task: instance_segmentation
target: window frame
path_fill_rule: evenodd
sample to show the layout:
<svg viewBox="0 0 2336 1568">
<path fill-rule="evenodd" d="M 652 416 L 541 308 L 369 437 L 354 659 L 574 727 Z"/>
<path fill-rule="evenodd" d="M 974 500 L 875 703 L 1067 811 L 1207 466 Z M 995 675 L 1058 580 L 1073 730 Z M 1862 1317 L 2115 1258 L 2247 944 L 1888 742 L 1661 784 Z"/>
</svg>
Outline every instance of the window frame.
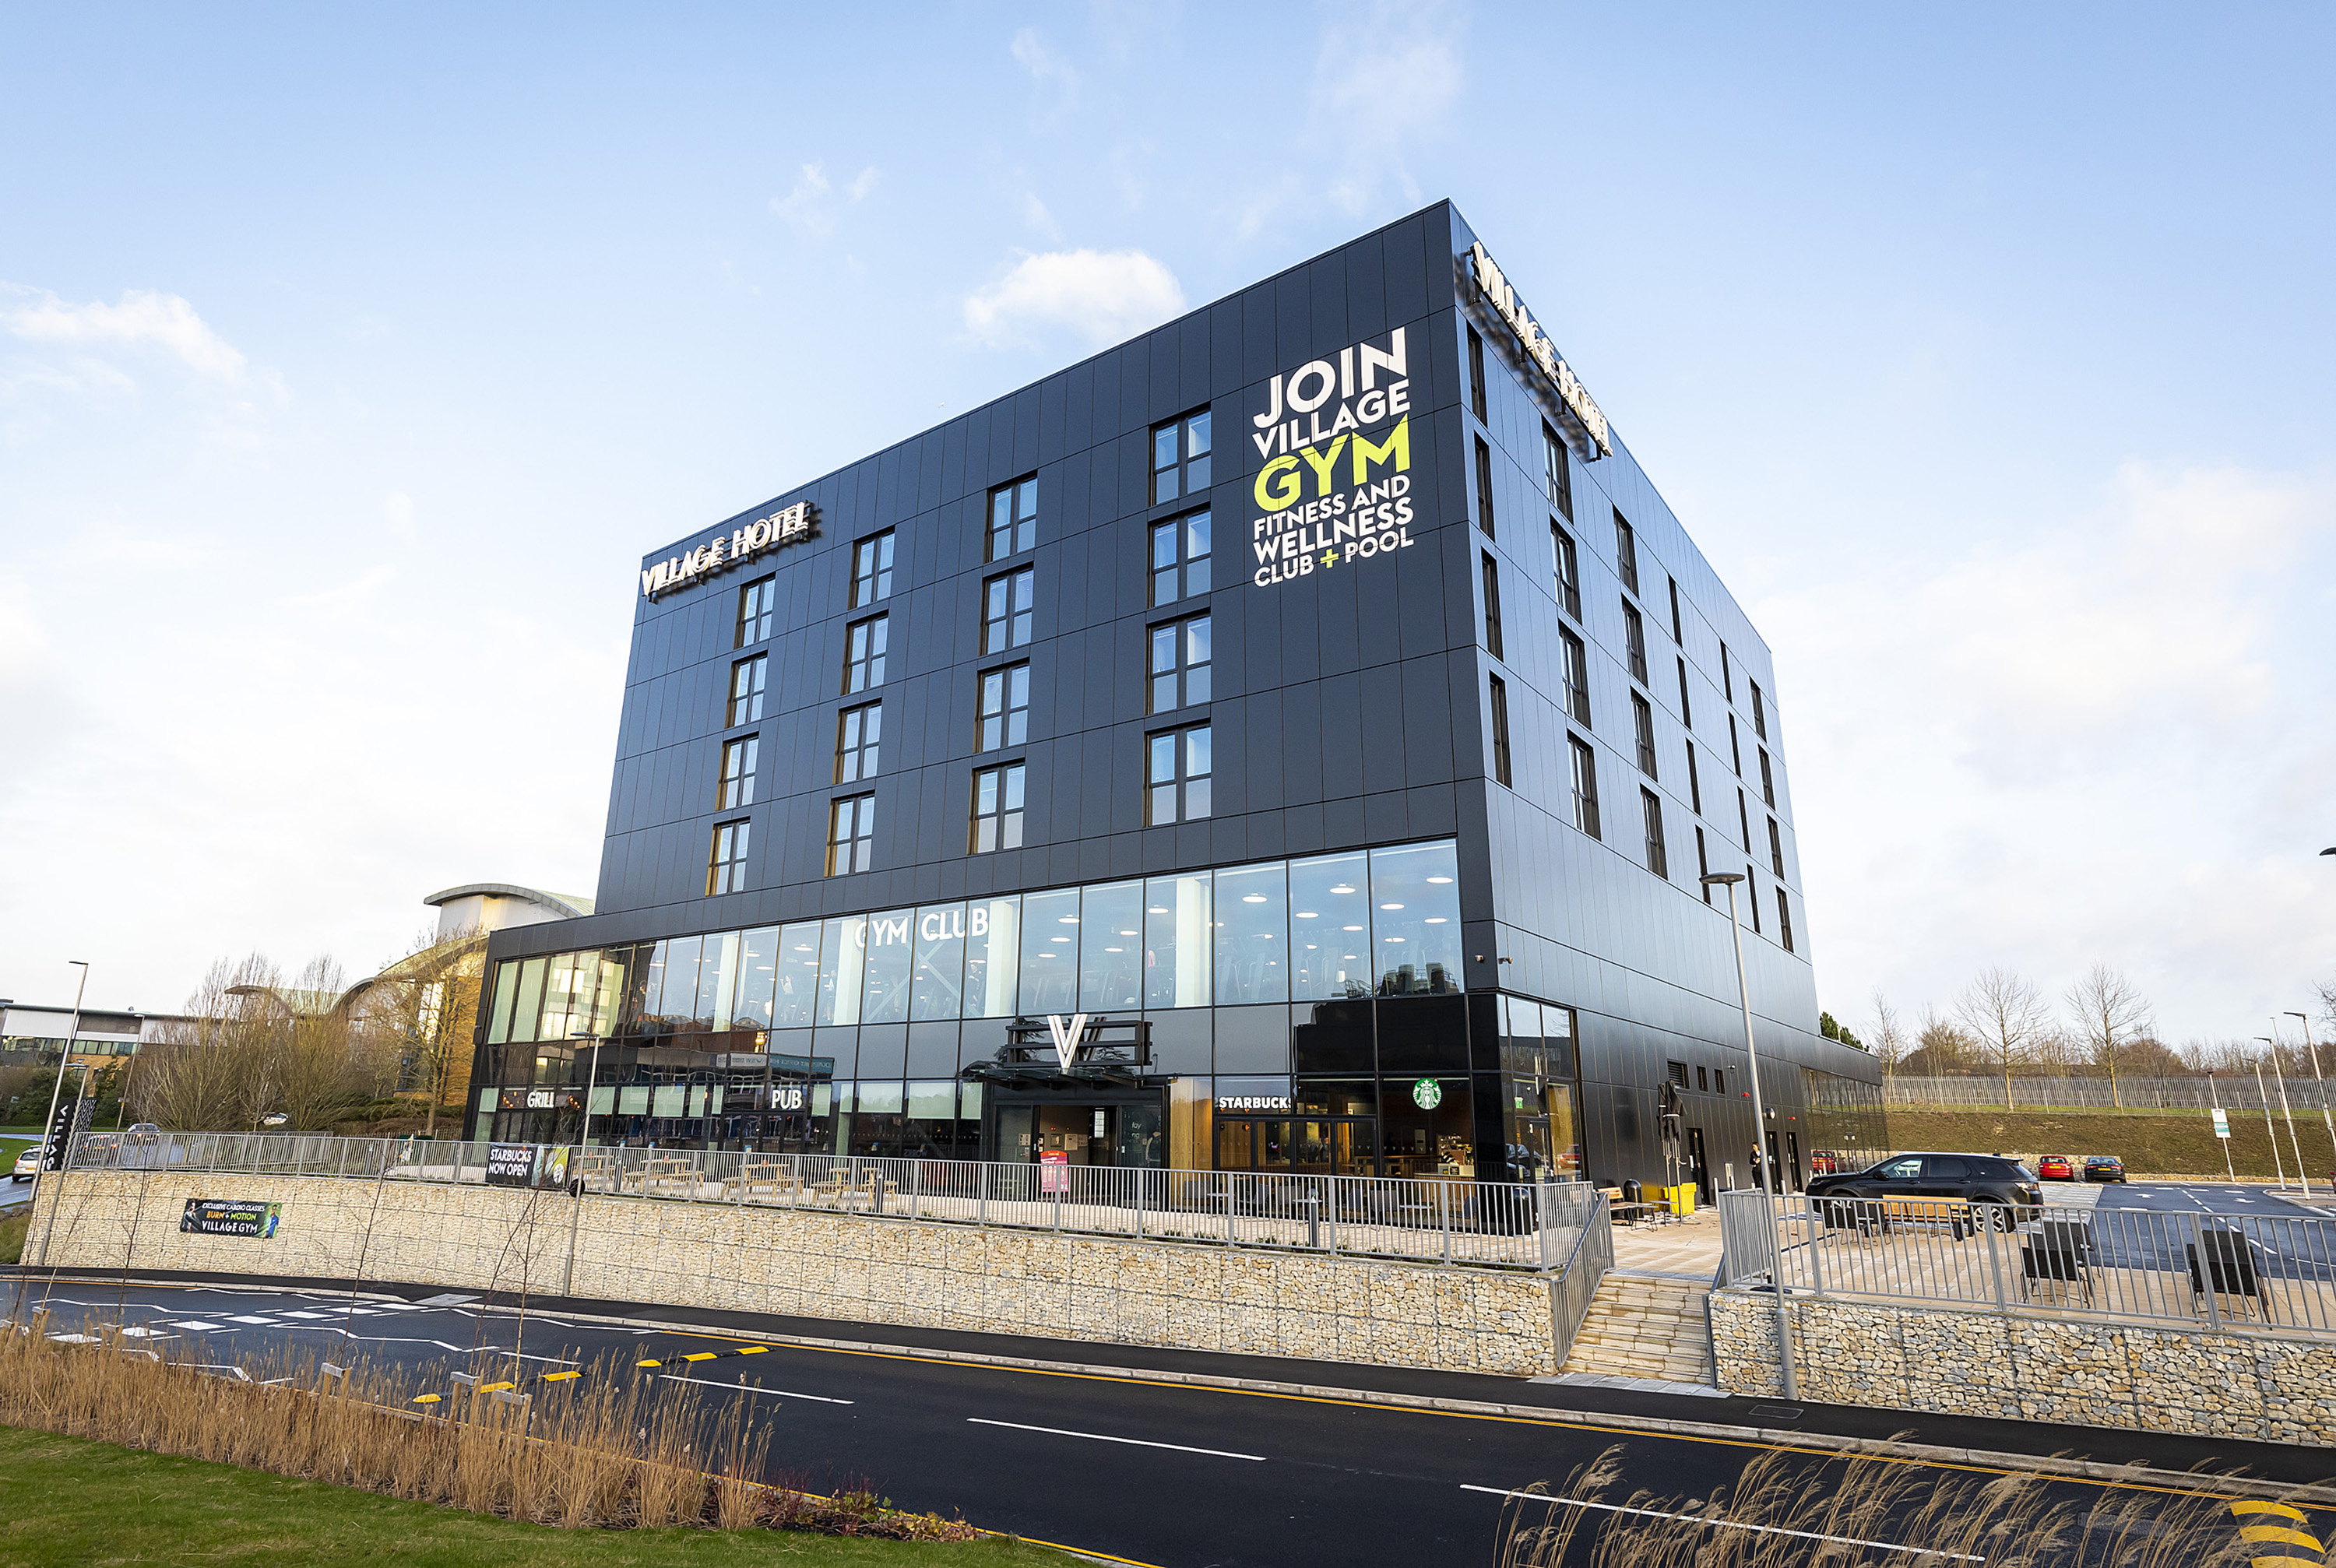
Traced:
<svg viewBox="0 0 2336 1568">
<path fill-rule="evenodd" d="M 1757 750 L 1760 765 L 1760 772 L 1765 804 L 1772 810 L 1776 806 L 1776 793 L 1770 755 L 1765 746 L 1757 746 Z"/>
<path fill-rule="evenodd" d="M 1212 424 L 1211 405 L 1204 403 L 1169 421 L 1150 427 L 1148 506 L 1164 505 L 1207 492 L 1212 486 Z M 1159 461 L 1162 438 L 1172 434 L 1176 455 L 1165 465 Z M 1177 487 L 1163 493 L 1161 485 L 1162 475 L 1173 473 Z M 1194 443 L 1196 427 L 1200 442 L 1196 450 Z"/>
<path fill-rule="evenodd" d="M 1497 537 L 1492 490 L 1491 450 L 1487 442 L 1480 435 L 1474 438 L 1475 471 L 1475 497 L 1478 514 L 1477 522 L 1481 531 L 1489 539 Z"/>
<path fill-rule="evenodd" d="M 1779 943 L 1786 952 L 1796 952 L 1789 911 L 1789 900 L 1786 889 L 1780 884 L 1775 889 L 1779 923 Z"/>
<path fill-rule="evenodd" d="M 860 610 L 891 597 L 894 556 L 897 541 L 897 530 L 886 529 L 853 541 L 851 559 L 852 574 L 848 609 Z"/>
<path fill-rule="evenodd" d="M 1642 615 L 1636 604 L 1625 596 L 1621 601 L 1624 626 L 1626 657 L 1631 677 L 1642 686 L 1648 684 L 1648 671 Z"/>
<path fill-rule="evenodd" d="M 1691 796 L 1691 807 L 1694 814 L 1700 816 L 1703 809 L 1700 799 L 1699 773 L 1695 748 L 1692 739 L 1684 742 Z"/>
<path fill-rule="evenodd" d="M 1683 647 L 1683 626 L 1676 579 L 1666 574 L 1671 621 L 1671 628 L 1675 644 Z"/>
<path fill-rule="evenodd" d="M 729 812 L 749 808 L 755 803 L 754 794 L 759 748 L 759 735 L 750 735 L 725 739 L 722 745 L 715 811 Z"/>
<path fill-rule="evenodd" d="M 1658 777 L 1652 706 L 1643 694 L 1634 690 L 1630 694 L 1633 716 L 1633 727 L 1637 763 L 1642 773 L 1650 778 Z"/>
<path fill-rule="evenodd" d="M 889 648 L 889 612 L 881 612 L 847 624 L 841 695 L 851 696 L 882 686 Z M 854 646 L 862 633 L 866 634 L 867 648 L 855 656 Z"/>
<path fill-rule="evenodd" d="M 769 656 L 766 652 L 733 661 L 731 681 L 725 705 L 728 721 L 724 727 L 732 728 L 761 721 L 767 685 Z M 740 713 L 741 702 L 749 704 L 749 712 Z M 751 688 L 741 691 L 742 685 Z"/>
<path fill-rule="evenodd" d="M 1545 451 L 1545 477 L 1551 503 L 1569 524 L 1573 521 L 1570 475 L 1570 454 L 1564 443 L 1551 424 L 1544 420 L 1543 425 Z"/>
<path fill-rule="evenodd" d="M 983 521 L 986 562 L 1005 560 L 1035 548 L 1039 507 L 1038 488 L 1040 475 L 1035 472 L 989 490 Z M 998 502 L 1005 501 L 1007 513 L 1002 529 L 998 523 Z M 1022 509 L 1026 492 L 1029 505 L 1027 514 Z M 999 549 L 1001 539 L 1007 548 Z"/>
<path fill-rule="evenodd" d="M 873 869 L 875 791 L 866 791 L 832 798 L 824 876 L 833 877 L 857 874 Z M 838 851 L 843 851 L 840 865 Z"/>
<path fill-rule="evenodd" d="M 975 749 L 977 755 L 1027 744 L 1029 711 L 1030 661 L 1027 658 L 1008 664 L 997 666 L 977 672 L 977 731 Z M 989 692 L 992 680 L 996 680 L 999 702 L 995 714 L 989 708 Z M 993 743 L 989 737 L 989 726 L 995 722 L 999 737 Z M 1015 702 L 1016 676 L 1019 676 L 1020 703 Z"/>
<path fill-rule="evenodd" d="M 1713 896 L 1710 883 L 1700 880 L 1709 874 L 1709 865 L 1705 829 L 1699 823 L 1695 828 L 1698 872 L 1698 884 L 1701 889 L 1703 901 L 1708 906 L 1713 904 Z"/>
<path fill-rule="evenodd" d="M 1505 683 L 1497 676 L 1488 676 L 1488 691 L 1493 769 L 1495 781 L 1504 786 L 1514 787 L 1513 762 Z"/>
<path fill-rule="evenodd" d="M 745 891 L 745 880 L 751 839 L 752 818 L 739 818 L 715 823 L 710 840 L 706 893 L 708 897 Z"/>
<path fill-rule="evenodd" d="M 1491 552 L 1485 551 L 1480 556 L 1484 604 L 1484 618 L 1486 651 L 1494 658 L 1504 658 L 1497 560 Z"/>
<path fill-rule="evenodd" d="M 1035 609 L 1035 565 L 1026 565 L 982 579 L 982 615 L 979 654 L 985 657 L 1028 646 L 1034 638 Z M 1004 613 L 993 618 L 990 608 L 999 589 L 1004 589 Z M 1005 641 L 992 642 L 994 630 L 1002 627 Z M 1018 596 L 1022 601 L 1018 609 L 1016 602 Z"/>
<path fill-rule="evenodd" d="M 1211 592 L 1213 536 L 1212 509 L 1204 506 L 1149 525 L 1147 536 L 1147 575 L 1151 608 L 1161 608 Z M 1198 522 L 1209 549 L 1195 552 L 1190 549 L 1193 523 Z M 1171 558 L 1163 566 L 1160 558 L 1163 538 L 1171 547 Z M 1163 577 L 1174 591 L 1162 595 Z"/>
<path fill-rule="evenodd" d="M 1211 612 L 1203 610 L 1192 615 L 1149 624 L 1145 632 L 1145 692 L 1147 715 L 1167 715 L 1212 701 L 1212 631 Z M 1163 633 L 1174 657 L 1167 669 L 1159 668 L 1158 658 Z M 1195 661 L 1191 656 L 1196 628 L 1208 657 Z M 1159 706 L 1161 681 L 1168 680 L 1173 701 L 1167 706 Z M 1192 677 L 1200 674 L 1200 692 L 1193 693 Z"/>
<path fill-rule="evenodd" d="M 1579 624 L 1582 620 L 1580 581 L 1577 548 L 1572 534 L 1553 519 L 1552 524 L 1553 563 L 1558 601 L 1562 609 Z"/>
<path fill-rule="evenodd" d="M 1027 781 L 1027 763 L 1022 759 L 1015 759 L 972 769 L 968 823 L 968 855 L 994 853 L 1024 847 Z M 991 786 L 991 810 L 983 811 L 983 792 L 986 780 Z M 986 825 L 991 828 L 990 842 L 983 843 L 983 830 Z"/>
<path fill-rule="evenodd" d="M 1473 415 L 1480 424 L 1488 424 L 1488 396 L 1483 338 L 1474 326 L 1466 327 L 1466 342 L 1470 384 L 1470 405 Z"/>
<path fill-rule="evenodd" d="M 1764 741 L 1767 738 L 1764 697 L 1757 681 L 1747 681 L 1757 737 Z"/>
<path fill-rule="evenodd" d="M 1645 855 L 1648 869 L 1668 881 L 1668 852 L 1660 798 L 1657 792 L 1642 785 L 1640 789 Z"/>
<path fill-rule="evenodd" d="M 875 777 L 881 766 L 881 733 L 882 701 L 849 705 L 838 710 L 833 785 L 842 786 L 863 783 Z M 871 735 L 869 719 L 873 716 L 875 733 Z M 847 757 L 853 771 L 846 775 Z"/>
<path fill-rule="evenodd" d="M 1587 727 L 1593 727 L 1589 688 L 1586 643 L 1582 638 L 1569 628 L 1560 627 L 1559 631 L 1561 646 L 1561 687 L 1565 697 L 1564 708 L 1572 720 Z"/>
<path fill-rule="evenodd" d="M 770 574 L 741 585 L 737 603 L 737 618 L 734 650 L 745 648 L 768 640 L 771 636 L 775 605 L 775 574 Z"/>
<path fill-rule="evenodd" d="M 1618 508 L 1612 508 L 1612 516 L 1616 532 L 1616 556 L 1618 575 L 1625 587 L 1634 597 L 1640 594 L 1635 537 L 1635 531 Z"/>
<path fill-rule="evenodd" d="M 1593 838 L 1602 840 L 1600 821 L 1594 745 L 1585 738 L 1568 732 L 1572 774 L 1570 781 L 1574 826 Z"/>
<path fill-rule="evenodd" d="M 1781 883 L 1786 876 L 1781 841 L 1781 832 L 1777 819 L 1770 815 L 1767 820 L 1773 873 Z"/>
<path fill-rule="evenodd" d="M 1213 815 L 1213 746 L 1211 723 L 1203 722 L 1148 732 L 1145 737 L 1144 821 L 1147 828 L 1205 820 Z M 1159 775 L 1159 745 L 1170 741 L 1171 773 L 1165 777 Z M 1192 738 L 1202 736 L 1201 748 L 1209 765 L 1204 769 L 1193 769 Z M 1174 807 L 1166 818 L 1159 814 L 1160 791 L 1170 791 Z M 1200 784 L 1202 809 L 1193 812 L 1192 785 Z"/>
</svg>

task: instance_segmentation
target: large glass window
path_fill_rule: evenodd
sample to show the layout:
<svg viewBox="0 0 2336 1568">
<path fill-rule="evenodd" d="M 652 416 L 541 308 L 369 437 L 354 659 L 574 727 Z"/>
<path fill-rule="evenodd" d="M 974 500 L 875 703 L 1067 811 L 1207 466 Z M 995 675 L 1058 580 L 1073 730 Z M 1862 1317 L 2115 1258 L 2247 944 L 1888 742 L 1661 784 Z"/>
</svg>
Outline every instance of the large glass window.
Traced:
<svg viewBox="0 0 2336 1568">
<path fill-rule="evenodd" d="M 810 1027 L 816 1020 L 820 964 L 821 929 L 817 921 L 789 924 L 780 930 L 776 957 L 776 985 L 772 1014 L 772 1027 L 778 1028 Z"/>
<path fill-rule="evenodd" d="M 978 854 L 1019 848 L 1023 844 L 1025 765 L 1017 762 L 999 766 L 974 770 L 968 852 Z"/>
<path fill-rule="evenodd" d="M 847 696 L 880 685 L 884 681 L 888 637 L 888 617 L 881 615 L 850 625 L 847 629 L 847 648 L 842 681 L 842 692 Z"/>
<path fill-rule="evenodd" d="M 706 891 L 709 896 L 745 890 L 750 823 L 743 820 L 716 825 L 712 835 Z"/>
<path fill-rule="evenodd" d="M 1211 874 L 1204 872 L 1148 881 L 1144 891 L 1144 1005 L 1147 1008 L 1205 1007 L 1212 1001 L 1212 953 Z"/>
<path fill-rule="evenodd" d="M 1026 662 L 984 672 L 980 678 L 980 706 L 977 750 L 988 751 L 1027 742 L 1030 687 L 1030 666 Z"/>
<path fill-rule="evenodd" d="M 1204 594 L 1211 589 L 1212 545 L 1210 511 L 1203 511 L 1153 526 L 1151 531 L 1151 603 L 1155 606 L 1172 603 L 1183 598 Z"/>
<path fill-rule="evenodd" d="M 775 600 L 775 577 L 765 577 L 743 586 L 741 589 L 735 647 L 742 648 L 768 639 L 772 631 Z"/>
<path fill-rule="evenodd" d="M 1037 510 L 1038 480 L 1035 475 L 991 491 L 985 560 L 996 561 L 1035 547 Z"/>
<path fill-rule="evenodd" d="M 822 940 L 816 1023 L 822 1027 L 859 1023 L 865 974 L 867 916 L 832 918 L 825 922 Z"/>
<path fill-rule="evenodd" d="M 967 905 L 956 903 L 918 909 L 910 1014 L 918 1021 L 955 1018 L 960 1014 L 963 1000 L 961 984 L 965 964 Z"/>
<path fill-rule="evenodd" d="M 843 710 L 839 716 L 834 783 L 842 784 L 873 777 L 879 765 L 881 723 L 881 704 L 874 703 Z"/>
<path fill-rule="evenodd" d="M 695 1009 L 702 937 L 692 936 L 669 940 L 665 945 L 667 950 L 658 1009 L 670 1030 L 681 1031 L 707 1026 L 698 1023 Z"/>
<path fill-rule="evenodd" d="M 1211 482 L 1211 424 L 1209 409 L 1204 408 L 1154 428 L 1153 434 L 1152 503 L 1159 504 L 1206 490 Z"/>
<path fill-rule="evenodd" d="M 1080 895 L 1076 888 L 1024 896 L 1019 1010 L 1027 1016 L 1076 1013 L 1079 961 L 1076 940 L 1080 930 Z"/>
<path fill-rule="evenodd" d="M 832 801 L 826 875 L 839 876 L 869 870 L 872 862 L 876 797 L 872 793 Z"/>
<path fill-rule="evenodd" d="M 1287 920 L 1287 871 L 1282 862 L 1216 872 L 1214 888 L 1216 1006 L 1289 1001 L 1290 974 Z"/>
<path fill-rule="evenodd" d="M 1028 644 L 1032 640 L 1035 596 L 1035 568 L 1025 569 L 988 579 L 984 586 L 984 615 L 980 651 L 985 655 Z"/>
<path fill-rule="evenodd" d="M 1009 897 L 968 904 L 965 946 L 964 1017 L 971 1018 L 1009 1018 L 1017 1013 L 1021 900 Z"/>
<path fill-rule="evenodd" d="M 1382 996 L 1438 994 L 1460 990 L 1464 976 L 1455 843 L 1447 842 L 1370 851 L 1370 888 L 1378 991 Z"/>
<path fill-rule="evenodd" d="M 1081 1008 L 1092 1013 L 1141 1008 L 1143 1002 L 1143 884 L 1137 881 L 1085 887 L 1081 893 Z"/>
<path fill-rule="evenodd" d="M 759 655 L 734 664 L 728 704 L 727 727 L 757 721 L 762 718 L 768 665 L 768 655 Z"/>
<path fill-rule="evenodd" d="M 751 735 L 724 744 L 722 758 L 722 774 L 718 787 L 717 810 L 733 810 L 753 804 L 759 737 Z"/>
<path fill-rule="evenodd" d="M 1147 737 L 1146 820 L 1149 826 L 1204 818 L 1211 814 L 1212 771 L 1211 728 L 1205 724 L 1183 729 L 1158 733 Z"/>
<path fill-rule="evenodd" d="M 1151 628 L 1149 637 L 1149 711 L 1157 714 L 1211 701 L 1211 617 L 1202 615 Z"/>
<path fill-rule="evenodd" d="M 913 949 L 914 911 L 897 910 L 871 915 L 867 919 L 865 940 L 868 947 L 864 968 L 864 997 L 860 1021 L 863 1023 L 895 1023 L 908 1020 Z"/>
<path fill-rule="evenodd" d="M 851 595 L 851 608 L 858 608 L 890 597 L 892 586 L 895 533 L 891 530 L 856 542 L 853 548 L 853 578 Z"/>
<path fill-rule="evenodd" d="M 1368 997 L 1371 993 L 1373 970 L 1368 861 L 1364 852 L 1355 852 L 1292 861 L 1289 866 L 1292 1000 L 1308 1001 Z"/>
</svg>

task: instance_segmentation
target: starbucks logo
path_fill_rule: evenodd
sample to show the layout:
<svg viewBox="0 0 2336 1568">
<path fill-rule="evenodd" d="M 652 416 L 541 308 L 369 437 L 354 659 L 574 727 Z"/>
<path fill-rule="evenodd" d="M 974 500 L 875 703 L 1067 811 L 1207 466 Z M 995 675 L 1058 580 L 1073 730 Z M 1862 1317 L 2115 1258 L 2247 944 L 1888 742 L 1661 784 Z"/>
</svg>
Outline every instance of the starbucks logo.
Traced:
<svg viewBox="0 0 2336 1568">
<path fill-rule="evenodd" d="M 1434 1109 L 1439 1105 L 1443 1096 L 1440 1085 L 1436 1080 L 1424 1078 L 1416 1083 L 1412 1091 L 1412 1096 L 1416 1105 L 1423 1109 Z"/>
</svg>

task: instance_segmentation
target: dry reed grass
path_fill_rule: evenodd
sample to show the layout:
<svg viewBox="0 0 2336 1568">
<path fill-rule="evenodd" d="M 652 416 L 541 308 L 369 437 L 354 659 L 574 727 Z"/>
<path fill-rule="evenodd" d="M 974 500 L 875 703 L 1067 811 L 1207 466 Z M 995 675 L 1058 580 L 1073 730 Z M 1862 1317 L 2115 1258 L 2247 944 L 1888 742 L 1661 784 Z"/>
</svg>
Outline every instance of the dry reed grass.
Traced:
<svg viewBox="0 0 2336 1568">
<path fill-rule="evenodd" d="M 333 1378 L 313 1359 L 283 1352 L 262 1364 L 211 1368 L 169 1362 L 99 1326 L 87 1329 L 92 1343 L 61 1343 L 44 1313 L 12 1331 L 0 1328 L 0 1423 L 339 1485 L 476 1513 L 575 1529 L 704 1525 L 733 1530 L 754 1526 L 920 1539 L 974 1539 L 984 1534 L 960 1522 L 894 1512 L 860 1488 L 833 1498 L 765 1482 L 768 1434 L 751 1429 L 743 1401 L 709 1408 L 694 1389 L 662 1389 L 636 1377 L 628 1363 L 605 1358 L 573 1380 L 541 1385 L 525 1404 L 465 1391 L 429 1416 L 412 1412 L 394 1374 L 359 1363 Z"/>
<path fill-rule="evenodd" d="M 1792 1568 L 1874 1564 L 1895 1568 L 2240 1568 L 2253 1550 L 2241 1542 L 2225 1497 L 2185 1492 L 2175 1486 L 2113 1486 L 2021 1474 L 1989 1477 L 1870 1457 L 1827 1461 L 1778 1450 L 1767 1451 L 1746 1466 L 1733 1486 L 1708 1498 L 1661 1498 L 1643 1490 L 1611 1497 L 1622 1469 L 1616 1446 L 1544 1496 L 1537 1487 L 1510 1501 L 1502 1533 L 1501 1568 L 1553 1568 L 1567 1563 L 1602 1568 Z"/>
</svg>

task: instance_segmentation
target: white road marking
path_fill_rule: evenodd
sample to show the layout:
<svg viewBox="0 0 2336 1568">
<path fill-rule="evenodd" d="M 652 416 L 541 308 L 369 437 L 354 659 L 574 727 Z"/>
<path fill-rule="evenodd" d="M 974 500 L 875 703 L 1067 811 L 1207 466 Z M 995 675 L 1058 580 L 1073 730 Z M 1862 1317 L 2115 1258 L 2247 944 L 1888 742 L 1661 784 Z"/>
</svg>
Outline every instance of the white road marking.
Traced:
<svg viewBox="0 0 2336 1568">
<path fill-rule="evenodd" d="M 750 1385 L 724 1383 L 717 1380 L 660 1373 L 660 1380 L 700 1385 L 735 1393 L 762 1394 L 784 1398 L 794 1398 L 842 1405 L 853 1405 L 854 1401 Z"/>
<path fill-rule="evenodd" d="M 168 1326 L 180 1330 L 201 1331 L 210 1331 L 219 1329 L 221 1325 L 209 1322 L 193 1320 L 184 1320 Z"/>
<path fill-rule="evenodd" d="M 280 1326 L 273 1318 L 261 1316 L 230 1316 L 228 1320 L 240 1324 L 258 1326 Z"/>
<path fill-rule="evenodd" d="M 1264 1462 L 1266 1456 L 1166 1443 L 974 1417 L 968 1417 L 968 1423 L 1134 1446 L 1139 1446 L 1255 1462 Z"/>
<path fill-rule="evenodd" d="M 1921 1549 L 1882 1541 L 1812 1533 L 1744 1523 L 1691 1514 L 1672 1513 L 1517 1490 L 1463 1484 L 1464 1490 L 1509 1498 L 1531 1500 L 1617 1514 L 1686 1521 L 1707 1525 L 1815 1541 L 1879 1547 L 1891 1551 L 1975 1563 L 1985 1562 L 1984 1557 Z"/>
<path fill-rule="evenodd" d="M 281 1317 L 307 1320 L 321 1320 L 330 1318 L 333 1314 L 288 1309 L 279 1310 L 277 1315 Z"/>
</svg>

